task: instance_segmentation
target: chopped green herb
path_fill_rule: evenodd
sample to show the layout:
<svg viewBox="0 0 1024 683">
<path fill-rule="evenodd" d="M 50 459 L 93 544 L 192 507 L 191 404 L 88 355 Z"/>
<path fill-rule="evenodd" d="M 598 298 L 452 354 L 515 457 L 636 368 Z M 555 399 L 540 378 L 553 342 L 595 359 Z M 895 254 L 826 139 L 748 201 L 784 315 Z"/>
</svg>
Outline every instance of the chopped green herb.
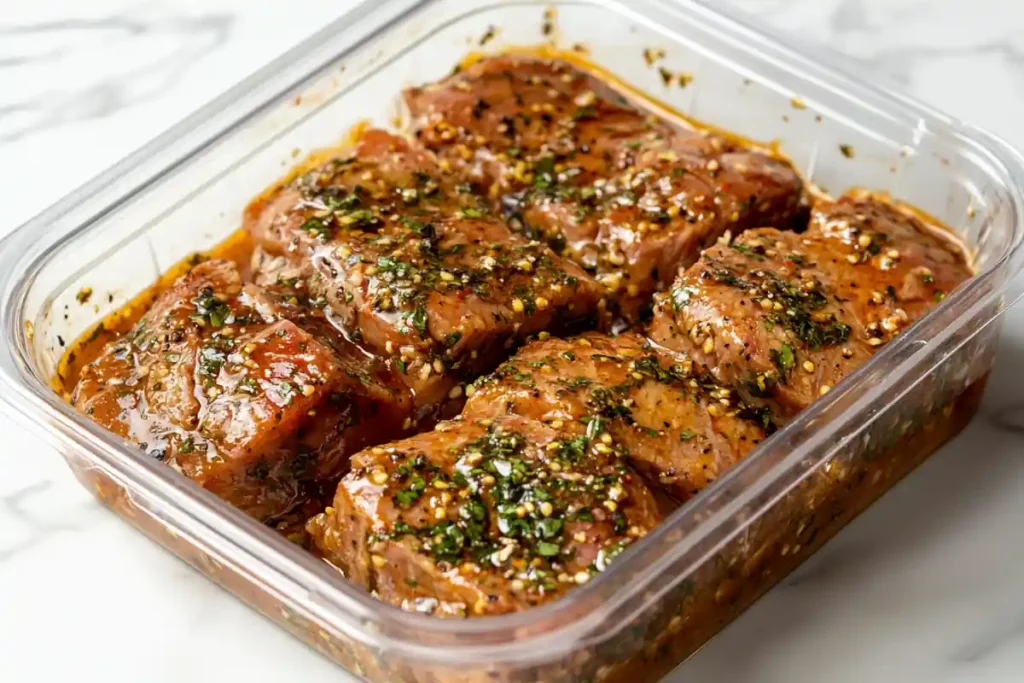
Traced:
<svg viewBox="0 0 1024 683">
<path fill-rule="evenodd" d="M 301 230 L 308 233 L 313 237 L 321 240 L 325 240 L 331 236 L 332 232 L 331 228 L 322 220 L 318 218 L 311 218 L 303 223 L 300 227 Z"/>
<path fill-rule="evenodd" d="M 761 252 L 764 248 L 759 248 L 740 242 L 733 242 L 731 245 L 732 249 L 746 256 L 759 260 L 763 260 L 764 256 Z"/>
<path fill-rule="evenodd" d="M 581 376 L 577 376 L 565 382 L 566 389 L 574 390 L 587 387 L 593 382 L 587 378 Z"/>
<path fill-rule="evenodd" d="M 596 117 L 596 109 L 592 106 L 582 106 L 572 113 L 572 118 L 574 121 L 587 120 L 592 119 Z"/>
<path fill-rule="evenodd" d="M 589 440 L 595 438 L 603 432 L 605 427 L 605 421 L 600 417 L 590 417 L 588 421 L 586 433 L 586 438 Z"/>
<path fill-rule="evenodd" d="M 408 507 L 422 496 L 422 494 L 426 487 L 426 483 L 423 477 L 418 474 L 410 477 L 408 486 L 395 494 L 395 500 L 397 504 L 404 507 Z"/>
<path fill-rule="evenodd" d="M 201 324 L 207 324 L 213 327 L 222 327 L 231 315 L 231 310 L 225 302 L 214 296 L 212 289 L 206 288 L 192 301 L 197 311 L 190 318 Z"/>
<path fill-rule="evenodd" d="M 399 219 L 402 224 L 411 229 L 417 232 L 421 231 L 424 225 L 425 224 L 407 216 L 403 216 Z"/>
<path fill-rule="evenodd" d="M 553 156 L 548 155 L 538 160 L 534 166 L 534 186 L 538 188 L 546 188 L 551 187 L 554 183 L 554 172 L 555 160 Z"/>
<path fill-rule="evenodd" d="M 588 438 L 584 436 L 579 436 L 572 439 L 560 442 L 559 448 L 557 452 L 560 459 L 571 461 L 581 458 L 585 453 L 588 442 Z"/>
<path fill-rule="evenodd" d="M 542 556 L 547 557 L 552 557 L 557 556 L 560 550 L 560 546 L 558 544 L 545 541 L 541 541 L 536 546 L 537 553 Z"/>
<path fill-rule="evenodd" d="M 782 375 L 795 366 L 795 354 L 793 348 L 787 344 L 782 344 L 781 349 L 771 349 L 770 354 L 774 363 Z"/>
<path fill-rule="evenodd" d="M 341 214 L 337 220 L 342 226 L 360 229 L 374 227 L 380 224 L 380 219 L 375 216 L 373 212 L 367 209 L 358 209 L 345 214 Z"/>
<path fill-rule="evenodd" d="M 239 383 L 238 390 L 249 395 L 255 395 L 258 391 L 259 386 L 256 380 L 251 377 L 244 377 Z"/>
<path fill-rule="evenodd" d="M 537 522 L 536 529 L 537 536 L 541 538 L 549 539 L 553 538 L 561 532 L 563 525 L 563 521 L 555 517 L 545 517 Z"/>
<path fill-rule="evenodd" d="M 427 329 L 427 315 L 425 305 L 419 304 L 408 316 L 410 322 L 414 328 L 418 331 L 421 336 L 425 336 Z"/>
<path fill-rule="evenodd" d="M 679 310 L 689 303 L 691 297 L 696 291 L 694 288 L 686 286 L 682 287 L 676 287 L 671 290 L 671 298 L 674 310 Z"/>
<path fill-rule="evenodd" d="M 209 381 L 217 376 L 226 359 L 226 355 L 224 351 L 212 345 L 203 347 L 200 351 L 199 356 L 199 366 L 200 374 L 204 375 Z"/>
<path fill-rule="evenodd" d="M 382 274 L 395 276 L 397 278 L 406 278 L 411 276 L 412 268 L 409 264 L 388 256 L 382 256 L 378 258 L 377 264 L 378 272 Z"/>
</svg>

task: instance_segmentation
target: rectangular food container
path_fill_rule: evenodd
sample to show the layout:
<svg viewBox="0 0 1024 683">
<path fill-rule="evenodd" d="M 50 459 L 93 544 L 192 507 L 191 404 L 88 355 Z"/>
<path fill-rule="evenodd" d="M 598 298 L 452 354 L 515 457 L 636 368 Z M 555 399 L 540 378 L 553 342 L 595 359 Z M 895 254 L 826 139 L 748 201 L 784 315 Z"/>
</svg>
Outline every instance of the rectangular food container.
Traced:
<svg viewBox="0 0 1024 683">
<path fill-rule="evenodd" d="M 0 245 L 0 378 L 4 408 L 57 447 L 81 481 L 117 513 L 240 598 L 339 664 L 371 681 L 652 681 L 684 659 L 926 456 L 962 428 L 977 406 L 994 356 L 1000 312 L 1020 294 L 1012 279 L 1021 266 L 1024 159 L 1001 142 L 915 102 L 849 77 L 819 54 L 799 53 L 748 22 L 691 0 L 570 0 L 541 3 L 511 0 L 391 0 L 365 3 L 15 232 Z M 624 554 L 603 574 L 559 601 L 522 613 L 472 620 L 439 620 L 386 606 L 344 581 L 333 569 L 77 414 L 49 386 L 66 343 L 124 304 L 187 254 L 211 247 L 237 229 L 243 204 L 295 164 L 294 154 L 333 144 L 351 126 L 366 118 L 385 125 L 396 120 L 400 88 L 442 77 L 469 51 L 547 43 L 585 52 L 591 62 L 685 114 L 757 140 L 774 140 L 810 181 L 836 194 L 854 185 L 887 191 L 954 227 L 976 256 L 977 275 L 830 393 Z M 75 297 L 87 285 L 94 295 L 84 306 Z"/>
</svg>

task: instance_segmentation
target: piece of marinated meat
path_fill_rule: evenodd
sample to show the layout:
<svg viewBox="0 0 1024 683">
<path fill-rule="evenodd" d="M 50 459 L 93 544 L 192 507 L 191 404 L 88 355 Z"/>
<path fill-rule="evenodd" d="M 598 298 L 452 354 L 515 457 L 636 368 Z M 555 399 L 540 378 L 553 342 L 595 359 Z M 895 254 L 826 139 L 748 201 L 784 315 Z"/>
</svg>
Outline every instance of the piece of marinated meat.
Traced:
<svg viewBox="0 0 1024 683">
<path fill-rule="evenodd" d="M 106 428 L 138 444 L 146 454 L 166 463 L 239 508 L 264 521 L 272 521 L 302 502 L 307 484 L 337 479 L 347 468 L 347 454 L 367 444 L 369 439 L 383 440 L 399 432 L 403 402 L 393 398 L 385 383 L 357 366 L 353 355 L 343 356 L 291 320 L 255 302 L 267 295 L 242 284 L 237 268 L 228 261 L 212 260 L 196 266 L 161 295 L 130 333 L 110 343 L 101 355 L 85 368 L 72 396 L 74 405 Z"/>
<path fill-rule="evenodd" d="M 718 381 L 736 388 L 745 399 L 756 405 L 767 404 L 778 419 L 790 418 L 872 355 L 867 335 L 857 318 L 830 286 L 834 280 L 822 271 L 846 262 L 819 239 L 771 229 L 757 229 L 743 234 L 727 245 L 717 245 L 705 251 L 700 260 L 678 278 L 670 292 L 659 296 L 649 335 L 658 344 L 688 353 L 700 367 L 707 368 Z"/>
<path fill-rule="evenodd" d="M 619 552 L 658 525 L 661 517 L 653 496 L 614 447 L 580 446 L 575 436 L 535 420 L 511 416 L 482 420 L 469 419 L 440 423 L 436 430 L 354 455 L 351 472 L 341 482 L 333 506 L 310 521 L 308 530 L 321 554 L 353 581 L 390 604 L 440 616 L 492 615 L 525 609 L 553 599 L 605 569 Z"/>
<path fill-rule="evenodd" d="M 597 449 L 618 445 L 631 464 L 653 485 L 682 503 L 734 465 L 764 439 L 770 426 L 762 412 L 747 408 L 732 391 L 695 372 L 690 359 L 655 348 L 643 337 L 628 332 L 614 338 L 594 333 L 570 340 L 550 339 L 529 344 L 491 374 L 475 382 L 463 414 L 465 419 L 496 417 L 511 414 L 537 419 L 575 436 L 572 442 L 582 449 L 593 443 Z"/>
<path fill-rule="evenodd" d="M 728 245 L 718 245 L 706 251 L 699 262 L 682 274 L 668 293 L 659 296 L 649 336 L 660 345 L 688 353 L 720 381 L 736 388 L 748 403 L 768 406 L 779 420 L 789 419 L 865 362 L 881 346 L 935 305 L 942 296 L 971 274 L 954 244 L 942 240 L 915 218 L 873 201 L 846 199 L 814 209 L 810 230 L 803 236 L 765 228 L 746 232 Z"/>
<path fill-rule="evenodd" d="M 444 192 L 433 155 L 409 144 L 403 139 L 378 129 L 369 129 L 360 134 L 349 151 L 260 196 L 246 207 L 242 223 L 263 254 L 287 257 L 296 269 L 284 277 L 307 276 L 311 273 L 309 254 L 336 231 L 350 227 L 371 228 L 392 217 L 448 215 L 457 209 L 476 206 L 477 200 L 468 193 L 458 193 L 449 188 Z M 271 264 L 275 272 L 283 267 L 279 261 Z M 266 277 L 265 273 L 257 271 L 255 277 Z"/>
<path fill-rule="evenodd" d="M 375 232 L 346 231 L 335 239 L 336 248 L 315 253 L 317 279 L 340 325 L 358 336 L 359 341 L 376 352 L 394 358 L 414 393 L 417 406 L 428 411 L 451 394 L 461 394 L 461 383 L 493 368 L 522 340 L 545 329 L 556 332 L 591 327 L 601 298 L 595 283 L 577 266 L 554 255 L 545 245 L 512 235 L 502 223 L 486 218 L 454 217 L 421 224 L 409 222 L 391 223 Z"/>
<path fill-rule="evenodd" d="M 734 234 L 749 227 L 802 225 L 806 218 L 802 182 L 789 163 L 711 135 L 677 127 L 634 108 L 618 93 L 568 62 L 517 56 L 499 56 L 481 60 L 438 84 L 406 91 L 418 139 L 495 200 L 499 196 L 512 225 L 545 242 L 599 277 L 619 315 L 631 322 L 649 311 L 650 295 L 671 283 L 679 268 L 694 263 L 700 251 L 730 229 Z"/>
<path fill-rule="evenodd" d="M 592 326 L 601 298 L 597 285 L 580 267 L 554 254 L 547 246 L 512 233 L 505 224 L 482 209 L 465 206 L 463 196 L 446 191 L 426 172 L 435 170 L 402 139 L 372 130 L 362 136 L 351 161 L 329 164 L 285 190 L 249 221 L 251 232 L 268 252 L 256 265 L 268 269 L 266 281 L 301 276 L 308 270 L 313 293 L 325 300 L 330 320 L 354 341 L 385 360 L 413 392 L 416 420 L 436 417 L 449 399 L 460 404 L 461 383 L 495 367 L 515 344 L 542 330 L 563 331 Z M 296 260 L 310 267 L 291 268 Z"/>
<path fill-rule="evenodd" d="M 861 316 L 870 334 L 884 342 L 927 313 L 950 292 L 973 274 L 962 248 L 915 216 L 889 202 L 856 193 L 841 198 L 837 201 L 818 205 L 812 212 L 809 233 L 822 236 L 853 266 L 847 277 L 838 279 L 842 296 L 851 302 L 855 310 L 867 312 Z"/>
<path fill-rule="evenodd" d="M 469 180 L 478 191 L 494 199 L 539 181 L 538 175 L 569 172 L 582 183 L 613 175 L 620 167 L 621 157 L 631 146 L 667 133 L 671 129 L 665 122 L 632 106 L 624 97 L 593 76 L 564 61 L 513 55 L 498 55 L 479 60 L 440 82 L 406 90 L 404 98 L 410 111 L 416 139 L 439 156 L 444 169 Z M 572 171 L 555 165 L 564 163 L 571 164 Z"/>
<path fill-rule="evenodd" d="M 333 352 L 336 364 L 350 386 L 358 387 L 358 391 L 352 392 L 352 416 L 343 435 L 322 434 L 319 443 L 323 443 L 329 438 L 337 440 L 343 437 L 343 450 L 347 455 L 364 447 L 403 436 L 401 430 L 409 429 L 413 406 L 412 397 L 406 386 L 398 380 L 383 360 L 370 354 L 351 342 L 325 315 L 322 302 L 311 300 L 307 285 L 301 278 L 267 286 L 245 285 L 239 301 L 249 307 L 266 320 L 282 319 L 291 321 Z M 380 433 L 383 427 L 388 427 L 388 433 Z M 313 443 L 319 442 L 313 438 L 307 440 Z"/>
</svg>

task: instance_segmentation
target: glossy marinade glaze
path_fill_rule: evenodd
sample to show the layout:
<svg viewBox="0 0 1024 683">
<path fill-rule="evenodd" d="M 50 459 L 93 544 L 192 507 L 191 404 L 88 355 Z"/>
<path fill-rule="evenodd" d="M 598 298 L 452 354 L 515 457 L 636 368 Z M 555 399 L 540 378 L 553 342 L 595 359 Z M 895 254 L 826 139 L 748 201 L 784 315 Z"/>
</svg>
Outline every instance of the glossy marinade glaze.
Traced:
<svg viewBox="0 0 1024 683">
<path fill-rule="evenodd" d="M 735 388 L 749 403 L 768 407 L 780 419 L 790 418 L 825 393 L 970 276 L 969 264 L 948 242 L 912 215 L 873 199 L 846 197 L 814 207 L 808 229 L 800 234 L 768 228 L 753 229 L 705 251 L 695 265 L 682 273 L 669 292 L 659 295 L 649 333 L 654 342 L 686 353 L 719 380 Z"/>
<path fill-rule="evenodd" d="M 414 405 L 414 423 L 435 413 L 452 393 L 457 399 L 463 383 L 494 367 L 518 341 L 541 330 L 562 331 L 592 326 L 600 296 L 597 285 L 581 268 L 550 251 L 545 245 L 514 233 L 473 194 L 442 171 L 430 153 L 410 145 L 405 139 L 375 129 L 361 134 L 349 156 L 334 159 L 249 206 L 244 224 L 256 243 L 253 271 L 256 282 L 307 282 L 312 295 L 322 301 L 325 314 L 356 343 L 383 360 L 408 389 Z"/>
<path fill-rule="evenodd" d="M 475 61 L 442 82 L 406 91 L 405 100 L 412 117 L 415 138 L 496 205 L 517 229 L 543 240 L 593 273 L 606 291 L 612 316 L 632 322 L 645 316 L 653 293 L 670 283 L 679 267 L 691 264 L 699 251 L 726 233 L 762 225 L 790 226 L 801 223 L 806 198 L 799 176 L 787 161 L 749 148 L 723 136 L 681 127 L 639 108 L 621 92 L 568 62 L 512 55 Z"/>
<path fill-rule="evenodd" d="M 64 389 L 79 410 L 231 503 L 299 540 L 380 599 L 403 608 L 445 617 L 498 614 L 540 605 L 589 580 L 676 507 L 704 489 L 804 407 L 829 390 L 972 274 L 959 246 L 910 212 L 868 195 L 813 200 L 788 161 L 727 136 L 690 128 L 643 110 L 610 85 L 566 61 L 504 54 L 476 61 L 443 81 L 406 91 L 413 127 L 408 137 L 364 128 L 348 146 L 259 196 L 244 215 L 245 236 L 223 253 L 197 259 L 100 334 L 73 348 L 62 367 Z"/>
</svg>

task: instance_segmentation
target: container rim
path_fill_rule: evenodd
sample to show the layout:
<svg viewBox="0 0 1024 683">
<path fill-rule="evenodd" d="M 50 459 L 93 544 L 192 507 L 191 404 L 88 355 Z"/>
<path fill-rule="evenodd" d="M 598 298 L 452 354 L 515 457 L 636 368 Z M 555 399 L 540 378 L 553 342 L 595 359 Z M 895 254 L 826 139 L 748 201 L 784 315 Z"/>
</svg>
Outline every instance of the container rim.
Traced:
<svg viewBox="0 0 1024 683">
<path fill-rule="evenodd" d="M 123 441 L 81 417 L 36 375 L 21 316 L 32 279 L 61 243 L 84 232 L 120 203 L 146 190 L 164 175 L 217 142 L 226 132 L 276 103 L 283 94 L 382 32 L 404 15 L 426 11 L 436 0 L 390 0 L 360 3 L 332 23 L 13 232 L 0 245 L 0 325 L 6 343 L 0 349 L 0 380 L 9 409 L 43 429 L 51 420 L 64 447 L 88 450 L 127 491 L 141 490 L 181 516 L 177 521 L 237 558 L 288 601 L 310 600 L 302 607 L 329 626 L 362 643 L 385 649 L 399 647 L 424 659 L 457 664 L 469 657 L 530 660 L 577 647 L 610 629 L 607 617 L 650 585 L 659 594 L 675 585 L 686 573 L 664 580 L 661 571 L 688 558 L 690 570 L 740 530 L 734 514 L 753 505 L 768 506 L 757 498 L 841 428 L 860 415 L 852 406 L 883 405 L 895 400 L 884 392 L 924 358 L 926 341 L 935 343 L 954 334 L 950 322 L 966 320 L 1009 294 L 996 275 L 1010 279 L 1022 266 L 1021 246 L 1024 211 L 1024 157 L 995 136 L 959 123 L 908 96 L 851 76 L 830 52 L 789 48 L 791 37 L 758 27 L 739 10 L 711 7 L 702 0 L 573 0 L 546 4 L 600 4 L 651 26 L 697 25 L 745 51 L 755 52 L 778 67 L 867 104 L 897 105 L 906 121 L 919 122 L 966 145 L 1007 181 L 1009 208 L 1014 224 L 1014 238 L 1001 257 L 950 295 L 946 300 L 776 435 L 619 557 L 613 567 L 560 600 L 520 613 L 463 621 L 442 620 L 404 611 L 379 602 L 342 579 L 326 565 L 166 467 L 135 456 Z M 887 366 L 887 382 L 864 387 L 858 380 Z M 795 449 L 781 454 L 773 445 L 800 434 L 807 434 Z M 848 408 L 824 430 L 818 423 L 845 402 Z M 491 6 L 540 3 L 491 1 Z M 819 464 L 833 452 L 829 449 L 814 457 Z M 754 484 L 735 488 L 757 471 Z M 711 549 L 702 546 L 716 536 L 721 538 Z M 947 325 L 946 332 L 932 330 L 939 321 Z M 427 631 L 437 642 L 419 642 Z M 170 147 L 185 140 L 190 143 L 174 151 Z M 680 541 L 669 536 L 685 532 Z"/>
</svg>

